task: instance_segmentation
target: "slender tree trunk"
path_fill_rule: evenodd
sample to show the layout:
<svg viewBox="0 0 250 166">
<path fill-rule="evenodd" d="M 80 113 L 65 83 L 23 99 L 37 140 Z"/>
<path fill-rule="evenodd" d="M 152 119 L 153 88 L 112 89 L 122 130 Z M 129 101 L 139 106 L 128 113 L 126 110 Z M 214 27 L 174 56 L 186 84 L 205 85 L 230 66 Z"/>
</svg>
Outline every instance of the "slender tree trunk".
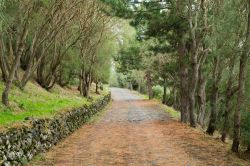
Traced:
<svg viewBox="0 0 250 166">
<path fill-rule="evenodd" d="M 226 99 L 224 116 L 224 121 L 222 131 L 221 141 L 225 142 L 227 135 L 229 131 L 230 125 L 230 116 L 229 116 L 232 111 L 232 109 L 233 109 L 231 104 L 230 103 L 230 99 Z"/>
<path fill-rule="evenodd" d="M 0 36 L 0 66 L 2 73 L 2 78 L 4 82 L 6 82 L 8 78 L 8 69 L 6 63 L 5 53 L 6 53 L 5 51 L 5 47 L 4 42 L 1 35 Z"/>
<path fill-rule="evenodd" d="M 213 134 L 216 129 L 217 113 L 218 92 L 219 94 L 219 84 L 221 79 L 222 71 L 223 67 L 222 69 L 221 58 L 219 57 L 215 57 L 214 60 L 214 64 L 212 84 L 210 100 L 210 104 L 211 110 L 210 118 L 208 128 L 206 132 L 210 135 L 214 135 Z"/>
<path fill-rule="evenodd" d="M 98 94 L 99 94 L 98 88 L 99 90 L 98 81 L 96 81 L 95 85 L 96 85 L 95 89 L 95 93 Z"/>
<path fill-rule="evenodd" d="M 141 84 L 139 82 L 138 87 L 138 92 L 141 93 Z"/>
<path fill-rule="evenodd" d="M 240 138 L 241 120 L 241 110 L 242 110 L 245 98 L 245 84 L 246 80 L 247 64 L 249 54 L 250 42 L 250 0 L 248 0 L 248 20 L 246 38 L 243 52 L 240 58 L 239 77 L 238 86 L 239 86 L 238 90 L 238 94 L 236 108 L 234 118 L 234 131 L 232 149 L 233 152 L 238 152 L 239 150 Z"/>
<path fill-rule="evenodd" d="M 43 61 L 38 65 L 37 72 L 37 79 L 36 79 L 39 85 L 43 87 L 44 89 L 45 87 L 44 73 L 45 69 L 45 60 L 41 60 Z"/>
<path fill-rule="evenodd" d="M 162 101 L 163 104 L 167 104 L 167 96 L 166 91 L 167 93 L 167 82 L 166 78 L 164 78 L 164 82 L 163 89 L 164 89 Z"/>
<path fill-rule="evenodd" d="M 236 109 L 234 117 L 234 131 L 233 140 L 232 151 L 234 152 L 238 152 L 238 150 L 240 142 L 240 138 L 241 120 L 241 111 L 243 106 L 244 100 L 245 81 L 246 75 L 247 56 L 242 56 L 240 61 L 239 80 L 239 89 L 237 101 Z"/>
<path fill-rule="evenodd" d="M 133 86 L 131 81 L 129 84 L 129 89 L 132 90 L 133 90 Z"/>
<path fill-rule="evenodd" d="M 26 25 L 23 30 L 21 38 L 19 43 L 18 44 L 18 48 L 17 53 L 16 55 L 10 71 L 9 76 L 5 85 L 5 87 L 2 94 L 2 102 L 5 106 L 9 106 L 9 92 L 11 88 L 13 80 L 14 80 L 15 74 L 19 66 L 21 57 L 25 47 L 25 43 L 24 43 L 26 39 L 28 32 Z"/>
<path fill-rule="evenodd" d="M 178 111 L 178 104 L 177 97 L 177 93 L 175 85 L 173 87 L 173 91 L 172 89 L 173 93 L 172 91 L 173 95 L 173 108 L 177 109 Z"/>
<path fill-rule="evenodd" d="M 203 127 L 205 126 L 204 119 L 205 119 L 206 99 L 206 86 L 207 80 L 204 75 L 203 75 L 201 70 L 199 70 L 199 78 L 198 95 L 198 111 L 197 122 Z"/>
<path fill-rule="evenodd" d="M 39 56 L 40 56 L 36 62 L 37 63 L 33 64 L 33 58 L 30 59 L 29 63 L 25 72 L 22 78 L 20 83 L 19 88 L 23 90 L 25 87 L 27 83 L 30 79 L 32 75 L 39 65 L 44 57 L 45 51 L 44 46 L 41 51 Z M 32 57 L 35 56 L 34 54 Z"/>
<path fill-rule="evenodd" d="M 82 72 L 79 78 L 79 83 L 78 90 L 80 91 L 80 95 L 83 96 L 83 79 Z"/>
<path fill-rule="evenodd" d="M 232 98 L 234 94 L 233 89 L 233 82 L 234 76 L 233 71 L 235 64 L 236 59 L 236 55 L 235 55 L 230 59 L 229 70 L 229 77 L 227 82 L 227 86 L 225 94 L 225 104 L 224 117 L 224 121 L 222 131 L 221 141 L 225 142 L 227 135 L 229 131 L 230 121 L 229 122 L 230 114 L 231 113 L 233 108 L 231 103 L 230 103 Z"/>
<path fill-rule="evenodd" d="M 153 94 L 152 85 L 150 81 L 148 84 L 148 94 L 149 100 L 153 99 Z"/>
<path fill-rule="evenodd" d="M 192 62 L 190 75 L 189 88 L 189 110 L 190 122 L 190 126 L 192 127 L 196 127 L 195 111 L 195 96 L 197 87 L 198 79 L 198 72 L 199 66 L 197 62 L 197 56 L 195 56 L 191 59 L 193 59 Z"/>
<path fill-rule="evenodd" d="M 147 71 L 146 76 L 147 79 L 148 93 L 149 100 L 153 99 L 153 91 L 152 87 L 153 85 L 151 76 L 151 72 L 149 71 Z"/>
<path fill-rule="evenodd" d="M 18 68 L 20 61 L 21 54 L 17 56 L 15 60 L 13 65 L 12 66 L 7 82 L 6 82 L 4 90 L 2 94 L 2 101 L 5 106 L 9 106 L 9 92 L 11 88 L 13 80 L 14 80 L 15 73 Z"/>
</svg>

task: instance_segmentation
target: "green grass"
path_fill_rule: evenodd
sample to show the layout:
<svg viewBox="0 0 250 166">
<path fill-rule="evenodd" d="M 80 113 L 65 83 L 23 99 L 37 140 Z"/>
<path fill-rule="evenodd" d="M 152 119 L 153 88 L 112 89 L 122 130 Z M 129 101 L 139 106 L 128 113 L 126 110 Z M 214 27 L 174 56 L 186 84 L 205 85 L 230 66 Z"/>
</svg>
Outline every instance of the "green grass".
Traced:
<svg viewBox="0 0 250 166">
<path fill-rule="evenodd" d="M 19 90 L 17 87 L 13 87 L 9 96 L 10 102 L 10 108 L 7 108 L 0 103 L 0 126 L 8 126 L 16 122 L 23 121 L 26 117 L 41 118 L 49 118 L 53 116 L 60 111 L 65 110 L 81 107 L 84 105 L 88 105 L 102 96 L 100 95 L 96 95 L 92 93 L 91 96 L 93 99 L 93 101 L 90 101 L 85 98 L 81 97 L 76 90 L 69 90 L 63 89 L 57 86 L 50 92 L 45 90 L 39 86 L 29 82 L 24 91 Z M 1 81 L 0 84 L 0 93 L 2 93 L 4 85 Z M 108 93 L 106 91 L 102 93 Z"/>
<path fill-rule="evenodd" d="M 140 97 L 145 100 L 149 99 L 148 95 L 146 94 L 141 93 L 137 91 L 133 90 L 132 92 Z"/>
<path fill-rule="evenodd" d="M 166 112 L 174 119 L 179 120 L 180 118 L 180 112 L 177 111 L 173 108 L 168 106 L 164 106 L 165 108 L 165 112 Z"/>
<path fill-rule="evenodd" d="M 163 105 L 165 112 L 167 112 L 170 116 L 172 118 L 176 120 L 179 120 L 181 116 L 180 112 L 176 111 L 174 108 L 164 105 Z M 144 99 L 148 99 L 148 95 L 139 93 L 138 91 L 133 91 L 134 93 L 138 95 Z M 160 103 L 161 103 L 161 99 L 154 98 L 154 100 L 155 100 Z"/>
</svg>

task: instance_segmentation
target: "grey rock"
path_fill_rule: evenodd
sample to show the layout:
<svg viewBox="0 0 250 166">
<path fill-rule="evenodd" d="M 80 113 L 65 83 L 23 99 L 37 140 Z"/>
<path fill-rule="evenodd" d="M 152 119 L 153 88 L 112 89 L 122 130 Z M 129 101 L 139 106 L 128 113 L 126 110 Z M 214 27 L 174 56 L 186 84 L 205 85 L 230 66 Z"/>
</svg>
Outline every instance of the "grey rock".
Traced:
<svg viewBox="0 0 250 166">
<path fill-rule="evenodd" d="M 3 157 L 3 161 L 7 161 L 7 158 L 4 154 Z"/>
<path fill-rule="evenodd" d="M 30 151 L 27 155 L 27 159 L 30 160 L 33 158 L 33 154 L 31 154 Z"/>
<path fill-rule="evenodd" d="M 1 165 L 6 166 L 11 166 L 11 163 L 8 161 L 6 161 Z"/>
<path fill-rule="evenodd" d="M 12 160 L 10 161 L 15 160 L 16 155 L 15 152 L 8 152 L 10 153 L 6 153 L 8 154 L 6 155 L 8 160 Z"/>
<path fill-rule="evenodd" d="M 48 137 L 47 135 L 42 134 L 41 137 L 43 141 L 46 141 Z"/>
</svg>

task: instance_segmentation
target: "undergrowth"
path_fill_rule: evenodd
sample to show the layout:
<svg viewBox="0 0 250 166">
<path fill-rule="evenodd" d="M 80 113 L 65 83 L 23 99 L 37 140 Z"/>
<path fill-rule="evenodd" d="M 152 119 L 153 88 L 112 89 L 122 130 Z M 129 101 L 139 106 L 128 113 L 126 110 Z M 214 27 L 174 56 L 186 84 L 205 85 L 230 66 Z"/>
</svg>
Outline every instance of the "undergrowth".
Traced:
<svg viewBox="0 0 250 166">
<path fill-rule="evenodd" d="M 47 91 L 36 84 L 29 82 L 23 91 L 16 87 L 12 87 L 9 98 L 10 100 L 10 108 L 5 107 L 3 104 L 0 104 L 0 126 L 4 126 L 9 125 L 13 123 L 23 121 L 26 117 L 39 118 L 49 118 L 54 116 L 58 111 L 67 110 L 80 107 L 84 105 L 88 105 L 90 104 L 99 98 L 108 91 L 106 90 L 100 94 L 102 95 L 97 95 L 92 92 L 91 95 L 91 100 L 81 97 L 76 89 L 64 89 L 56 85 L 51 91 Z M 0 84 L 0 93 L 2 93 L 4 85 L 1 81 Z"/>
</svg>

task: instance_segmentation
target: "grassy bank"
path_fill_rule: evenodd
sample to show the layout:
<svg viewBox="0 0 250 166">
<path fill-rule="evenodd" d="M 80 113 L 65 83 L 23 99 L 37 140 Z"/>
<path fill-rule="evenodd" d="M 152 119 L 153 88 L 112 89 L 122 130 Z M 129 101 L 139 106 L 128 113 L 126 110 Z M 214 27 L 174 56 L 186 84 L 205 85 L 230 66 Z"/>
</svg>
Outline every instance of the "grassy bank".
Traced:
<svg viewBox="0 0 250 166">
<path fill-rule="evenodd" d="M 181 115 L 180 112 L 176 111 L 173 107 L 165 106 L 164 105 L 165 109 L 165 113 L 166 111 L 173 119 L 178 120 L 179 120 Z"/>
<path fill-rule="evenodd" d="M 59 111 L 71 109 L 80 107 L 84 105 L 87 105 L 101 97 L 103 93 L 107 93 L 107 90 L 101 93 L 101 95 L 97 95 L 91 91 L 91 96 L 93 100 L 89 100 L 80 96 L 78 91 L 74 88 L 70 89 L 69 88 L 65 89 L 61 88 L 62 87 L 57 86 L 49 92 L 40 87 L 40 86 L 30 82 L 27 86 L 24 91 L 22 91 L 16 87 L 13 87 L 10 94 L 10 108 L 7 108 L 0 103 L 0 126 L 4 126 L 12 124 L 16 122 L 24 121 L 23 120 L 28 117 L 39 118 L 51 117 Z M 0 86 L 0 93 L 2 93 L 4 85 L 1 81 Z"/>
</svg>

